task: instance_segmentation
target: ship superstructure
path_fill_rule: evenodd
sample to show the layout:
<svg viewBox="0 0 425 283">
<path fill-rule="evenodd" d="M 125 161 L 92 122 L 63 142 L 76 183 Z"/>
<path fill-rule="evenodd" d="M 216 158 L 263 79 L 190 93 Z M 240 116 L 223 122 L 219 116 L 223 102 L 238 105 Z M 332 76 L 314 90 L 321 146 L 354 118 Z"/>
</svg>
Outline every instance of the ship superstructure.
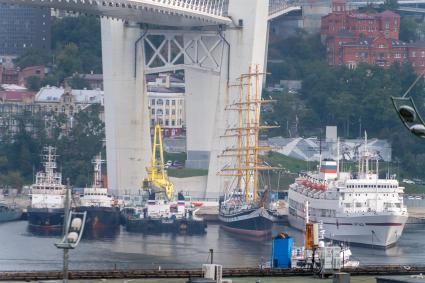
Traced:
<svg viewBox="0 0 425 283">
<path fill-rule="evenodd" d="M 116 206 L 114 198 L 108 194 L 108 188 L 103 187 L 102 178 L 102 164 L 105 163 L 100 154 L 92 162 L 94 166 L 93 178 L 93 182 L 92 186 L 84 189 L 83 193 L 80 197 L 80 204 L 77 208 L 77 211 L 87 212 L 86 221 L 86 227 L 89 229 L 98 229 L 112 227 L 119 227 L 120 219 L 119 207 Z"/>
<path fill-rule="evenodd" d="M 325 237 L 333 240 L 380 247 L 388 247 L 394 245 L 401 236 L 408 217 L 407 209 L 403 202 L 403 196 L 404 188 L 399 186 L 397 179 L 379 179 L 379 159 L 367 149 L 367 137 L 362 151 L 359 156 L 358 172 L 339 172 L 339 161 L 325 160 L 321 162 L 320 171 L 317 175 L 312 173 L 300 175 L 289 188 L 288 196 L 289 204 L 289 213 L 288 218 L 290 225 L 301 230 L 304 229 L 305 217 L 305 204 L 308 200 L 310 220 L 317 223 L 322 222 L 326 232 Z"/>
<path fill-rule="evenodd" d="M 238 121 L 237 125 L 229 126 L 224 133 L 223 138 L 232 140 L 229 143 L 231 146 L 224 149 L 220 157 L 228 162 L 221 170 L 219 174 L 223 177 L 224 195 L 220 202 L 219 217 L 223 228 L 231 232 L 253 236 L 263 236 L 269 234 L 271 230 L 273 217 L 270 212 L 264 205 L 264 190 L 259 188 L 259 171 L 264 170 L 271 170 L 270 166 L 264 166 L 259 158 L 259 152 L 269 149 L 259 144 L 259 133 L 261 129 L 270 128 L 270 126 L 264 126 L 260 125 L 260 120 L 261 104 L 269 102 L 262 99 L 259 89 L 262 75 L 259 71 L 259 66 L 256 66 L 254 72 L 250 66 L 248 74 L 241 75 L 238 86 L 238 98 L 227 106 L 226 109 L 234 120 Z"/>
<path fill-rule="evenodd" d="M 28 218 L 30 227 L 37 228 L 55 229 L 60 230 L 63 224 L 64 210 L 64 205 L 66 190 L 65 185 L 62 184 L 62 174 L 54 171 L 57 169 L 56 160 L 57 156 L 55 147 L 48 146 L 44 147 L 42 156 L 44 171 L 37 172 L 35 178 L 35 183 L 31 186 L 30 191 L 31 204 L 28 210 Z"/>
</svg>

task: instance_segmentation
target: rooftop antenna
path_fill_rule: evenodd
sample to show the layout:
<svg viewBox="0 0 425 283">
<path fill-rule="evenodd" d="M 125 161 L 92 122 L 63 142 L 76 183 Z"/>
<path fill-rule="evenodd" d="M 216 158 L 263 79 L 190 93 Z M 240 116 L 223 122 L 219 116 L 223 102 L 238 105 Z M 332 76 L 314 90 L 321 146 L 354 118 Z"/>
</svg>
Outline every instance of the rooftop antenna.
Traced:
<svg viewBox="0 0 425 283">
<path fill-rule="evenodd" d="M 319 144 L 319 172 L 320 172 L 322 165 L 322 128 L 320 128 Z"/>
<path fill-rule="evenodd" d="M 339 137 L 337 137 L 337 179 L 339 179 L 340 175 L 340 146 Z"/>
</svg>

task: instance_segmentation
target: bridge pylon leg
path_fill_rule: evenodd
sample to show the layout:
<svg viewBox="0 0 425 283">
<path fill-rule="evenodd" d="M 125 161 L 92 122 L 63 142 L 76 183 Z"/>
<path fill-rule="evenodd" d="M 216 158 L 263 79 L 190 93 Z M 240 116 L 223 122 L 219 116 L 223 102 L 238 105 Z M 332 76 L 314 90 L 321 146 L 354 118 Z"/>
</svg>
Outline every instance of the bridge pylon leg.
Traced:
<svg viewBox="0 0 425 283">
<path fill-rule="evenodd" d="M 226 128 L 237 123 L 237 117 L 232 117 L 227 114 L 225 108 L 228 103 L 236 100 L 238 93 L 236 88 L 234 92 L 228 88 L 228 84 L 234 84 L 240 75 L 246 73 L 250 65 L 259 65 L 262 71 L 265 64 L 267 33 L 267 25 L 269 0 L 230 0 L 229 5 L 229 15 L 237 26 L 228 28 L 222 33 L 230 50 L 223 49 L 221 69 L 217 75 L 196 70 L 186 70 L 186 87 L 187 99 L 186 103 L 187 127 L 187 136 L 188 164 L 194 166 L 205 167 L 207 163 L 209 168 L 207 187 L 204 192 L 200 192 L 200 196 L 208 198 L 216 198 L 222 194 L 225 180 L 216 174 L 226 165 L 224 160 L 217 158 L 224 148 L 235 146 L 222 138 Z"/>
<path fill-rule="evenodd" d="M 135 44 L 144 32 L 138 25 L 126 23 L 120 20 L 101 18 L 103 74 L 105 97 L 106 147 L 107 151 L 108 186 L 113 194 L 122 194 L 135 193 L 141 186 L 145 170 L 151 157 L 150 144 L 148 102 L 145 88 L 143 52 L 140 44 Z"/>
</svg>

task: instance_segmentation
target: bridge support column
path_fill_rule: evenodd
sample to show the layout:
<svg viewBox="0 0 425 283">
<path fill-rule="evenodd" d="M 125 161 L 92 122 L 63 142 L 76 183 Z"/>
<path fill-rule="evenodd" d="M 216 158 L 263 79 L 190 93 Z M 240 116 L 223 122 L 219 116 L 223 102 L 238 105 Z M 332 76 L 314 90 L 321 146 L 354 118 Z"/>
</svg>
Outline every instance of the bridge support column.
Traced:
<svg viewBox="0 0 425 283">
<path fill-rule="evenodd" d="M 228 103 L 234 101 L 238 94 L 238 89 L 228 89 L 228 83 L 234 84 L 240 75 L 246 73 L 250 65 L 260 65 L 260 70 L 263 70 L 266 53 L 267 25 L 269 0 L 230 0 L 229 5 L 229 15 L 240 28 L 230 27 L 222 34 L 231 48 L 229 53 L 225 47 L 222 54 L 221 71 L 216 75 L 195 70 L 186 70 L 187 100 L 187 127 L 188 141 L 187 145 L 188 155 L 188 164 L 203 167 L 208 163 L 209 168 L 207 187 L 200 195 L 207 198 L 216 198 L 223 193 L 224 181 L 217 174 L 227 161 L 217 158 L 224 148 L 235 146 L 221 137 L 224 133 L 226 128 L 237 123 L 237 118 L 233 121 L 232 115 L 228 115 L 224 109 Z"/>
<path fill-rule="evenodd" d="M 127 24 L 120 20 L 102 18 L 101 22 L 102 36 L 102 52 L 105 98 L 105 111 L 108 181 L 108 186 L 113 194 L 125 194 L 134 193 L 142 186 L 142 180 L 145 175 L 145 168 L 151 157 L 150 147 L 149 122 L 147 96 L 145 92 L 144 67 L 141 44 L 137 45 L 138 51 L 135 59 L 135 48 L 137 40 L 141 37 L 142 31 L 138 25 Z"/>
</svg>

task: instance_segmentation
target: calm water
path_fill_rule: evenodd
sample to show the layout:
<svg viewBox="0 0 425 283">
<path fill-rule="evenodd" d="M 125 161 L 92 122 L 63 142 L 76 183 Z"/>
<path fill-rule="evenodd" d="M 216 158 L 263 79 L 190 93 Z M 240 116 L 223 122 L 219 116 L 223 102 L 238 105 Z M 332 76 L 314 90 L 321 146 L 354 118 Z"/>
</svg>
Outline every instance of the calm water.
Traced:
<svg viewBox="0 0 425 283">
<path fill-rule="evenodd" d="M 83 239 L 77 249 L 70 252 L 70 269 L 96 269 L 123 268 L 146 268 L 199 267 L 208 260 L 208 252 L 210 248 L 214 249 L 214 261 L 222 264 L 227 267 L 248 266 L 258 266 L 261 260 L 269 257 L 271 246 L 270 240 L 255 242 L 235 237 L 222 230 L 218 225 L 210 224 L 207 229 L 208 233 L 201 236 L 172 235 L 168 234 L 158 235 L 146 235 L 129 233 L 122 229 L 109 235 L 91 235 L 90 238 Z M 58 270 L 62 268 L 62 252 L 55 248 L 54 244 L 60 238 L 49 236 L 36 236 L 27 230 L 27 221 L 0 224 L 0 270 Z M 423 264 L 425 260 L 425 241 L 423 236 L 425 232 L 425 226 L 407 228 L 397 246 L 387 250 L 352 247 L 354 257 L 364 264 Z M 295 245 L 302 245 L 302 234 L 285 226 L 276 226 L 273 232 L 284 231 L 295 237 Z"/>
</svg>

